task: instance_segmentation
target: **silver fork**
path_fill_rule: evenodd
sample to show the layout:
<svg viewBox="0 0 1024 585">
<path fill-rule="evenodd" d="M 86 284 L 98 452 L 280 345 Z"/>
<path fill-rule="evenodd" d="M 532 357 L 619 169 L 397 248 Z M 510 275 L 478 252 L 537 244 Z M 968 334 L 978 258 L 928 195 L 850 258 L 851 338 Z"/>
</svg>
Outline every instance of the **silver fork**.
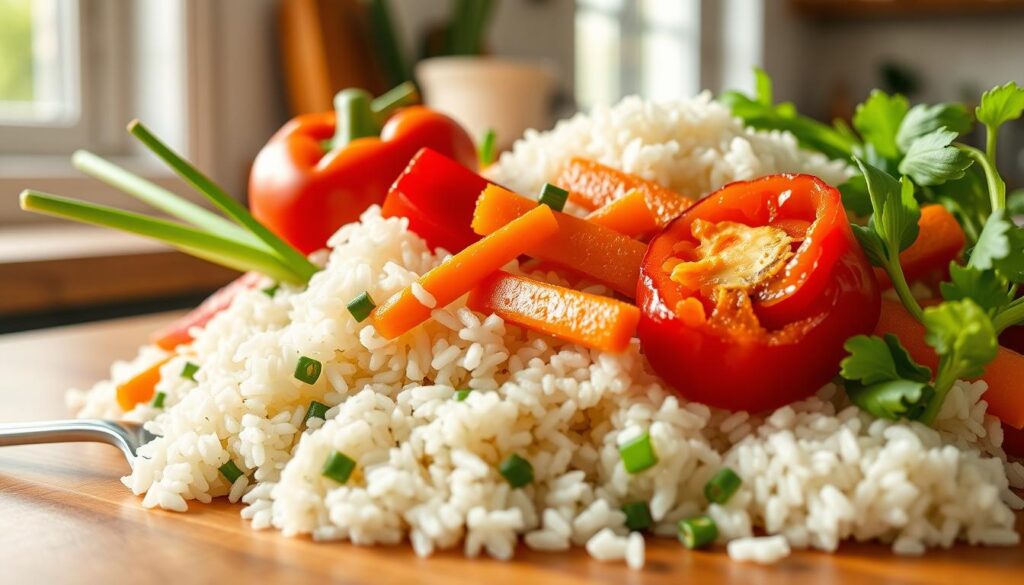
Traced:
<svg viewBox="0 0 1024 585">
<path fill-rule="evenodd" d="M 139 447 L 155 438 L 153 434 L 145 430 L 141 424 L 97 419 L 81 419 L 23 423 L 8 423 L 0 424 L 0 447 L 18 445 L 50 443 L 81 442 L 98 442 L 110 444 L 120 449 L 133 468 Z"/>
</svg>

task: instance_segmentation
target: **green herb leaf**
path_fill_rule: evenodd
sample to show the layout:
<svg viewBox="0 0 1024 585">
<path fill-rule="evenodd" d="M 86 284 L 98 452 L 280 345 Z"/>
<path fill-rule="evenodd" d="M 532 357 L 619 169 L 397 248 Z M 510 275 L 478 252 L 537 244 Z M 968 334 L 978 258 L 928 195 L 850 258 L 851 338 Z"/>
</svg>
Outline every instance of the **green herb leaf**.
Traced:
<svg viewBox="0 0 1024 585">
<path fill-rule="evenodd" d="M 919 382 L 928 382 L 931 377 L 931 370 L 915 362 L 894 336 L 888 334 L 884 339 L 876 336 L 859 335 L 849 339 L 843 347 L 849 354 L 841 363 L 841 375 L 844 379 L 868 386 L 882 382 L 903 379 Z"/>
<path fill-rule="evenodd" d="M 876 417 L 894 420 L 902 418 L 913 420 L 921 417 L 926 410 L 927 406 L 935 392 L 929 384 L 912 380 L 896 379 L 866 386 L 857 384 L 847 385 L 847 394 L 853 404 Z"/>
<path fill-rule="evenodd" d="M 857 106 L 853 121 L 853 126 L 861 135 L 866 143 L 872 145 L 881 156 L 891 159 L 898 159 L 899 153 L 896 138 L 902 122 L 909 110 L 909 105 L 906 98 L 898 94 L 891 96 L 879 90 L 874 90 L 865 102 Z"/>
<path fill-rule="evenodd" d="M 949 366 L 954 373 L 954 378 L 973 378 L 981 375 L 986 365 L 995 357 L 998 346 L 995 330 L 989 317 L 979 305 L 969 298 L 955 301 L 948 301 L 938 305 L 925 308 L 923 321 L 926 327 L 926 341 L 943 360 L 949 360 Z"/>
<path fill-rule="evenodd" d="M 857 216 L 866 217 L 870 215 L 872 210 L 870 197 L 867 188 L 866 181 L 862 175 L 855 175 L 841 185 L 839 187 L 844 207 L 850 212 Z"/>
<path fill-rule="evenodd" d="M 856 158 L 856 160 L 865 178 L 873 210 L 871 225 L 884 243 L 886 256 L 897 254 L 911 245 L 916 239 L 919 231 L 918 222 L 920 215 L 920 210 L 913 193 L 913 184 L 905 177 L 898 182 L 888 174 Z"/>
<path fill-rule="evenodd" d="M 975 112 L 978 121 L 990 128 L 997 127 L 1006 122 L 1019 118 L 1024 112 L 1024 88 L 1019 88 L 1015 82 L 1010 82 L 1004 85 L 996 87 L 984 93 L 980 103 Z"/>
<path fill-rule="evenodd" d="M 872 227 L 850 224 L 853 232 L 872 265 L 882 267 L 887 263 L 887 256 L 886 245 Z"/>
<path fill-rule="evenodd" d="M 1013 300 L 1013 296 L 1009 292 L 1006 281 L 999 277 L 993 270 L 982 270 L 976 267 L 959 265 L 955 262 L 950 263 L 950 282 L 944 282 L 939 285 L 943 300 L 954 301 L 965 299 L 971 299 L 986 311 L 991 311 L 1000 307 Z"/>
<path fill-rule="evenodd" d="M 1008 242 L 1009 253 L 1005 256 L 996 260 L 995 263 L 998 272 L 1014 283 L 1019 283 L 1024 282 L 1024 229 L 1013 225 L 1006 233 L 1006 237 Z"/>
<path fill-rule="evenodd" d="M 943 128 L 961 134 L 968 131 L 972 124 L 972 118 L 963 105 L 958 103 L 941 103 L 930 106 L 923 104 L 916 105 L 909 110 L 901 123 L 896 137 L 897 145 L 902 152 L 907 152 L 913 143 L 919 138 Z"/>
<path fill-rule="evenodd" d="M 1010 253 L 1010 243 L 1008 233 L 1012 226 L 1005 218 L 1005 210 L 995 210 L 989 216 L 970 255 L 968 266 L 985 270 L 993 268 L 997 260 L 1004 258 Z"/>
<path fill-rule="evenodd" d="M 917 183 L 925 186 L 938 185 L 947 181 L 961 178 L 972 161 L 964 152 L 951 145 L 958 136 L 957 132 L 944 129 L 940 129 L 919 138 L 912 143 L 898 167 L 900 173 L 910 176 Z"/>
<path fill-rule="evenodd" d="M 757 102 L 767 107 L 773 106 L 773 83 L 769 75 L 760 67 L 754 67 L 755 83 L 755 94 Z"/>
</svg>

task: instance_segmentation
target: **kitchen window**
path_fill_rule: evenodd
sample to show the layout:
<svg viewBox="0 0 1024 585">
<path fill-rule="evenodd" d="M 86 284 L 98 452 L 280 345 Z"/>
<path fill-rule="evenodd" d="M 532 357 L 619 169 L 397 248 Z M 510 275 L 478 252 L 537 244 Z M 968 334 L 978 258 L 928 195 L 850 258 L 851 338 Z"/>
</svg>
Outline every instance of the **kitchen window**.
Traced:
<svg viewBox="0 0 1024 585">
<path fill-rule="evenodd" d="M 700 50 L 701 0 L 577 0 L 575 27 L 576 50 L 575 83 L 578 106 L 585 109 L 600 104 L 614 103 L 626 95 L 640 94 L 657 100 L 696 94 L 700 86 Z"/>
</svg>

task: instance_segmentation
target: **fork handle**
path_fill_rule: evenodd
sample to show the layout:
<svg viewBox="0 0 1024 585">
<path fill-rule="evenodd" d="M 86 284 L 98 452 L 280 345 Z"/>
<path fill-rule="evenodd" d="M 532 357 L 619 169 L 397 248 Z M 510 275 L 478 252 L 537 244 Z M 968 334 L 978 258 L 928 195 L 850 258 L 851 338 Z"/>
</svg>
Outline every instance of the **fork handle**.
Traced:
<svg viewBox="0 0 1024 585">
<path fill-rule="evenodd" d="M 131 461 L 135 454 L 133 442 L 124 428 L 110 421 L 98 420 L 59 420 L 55 421 L 0 424 L 0 447 L 7 446 L 50 443 L 81 442 L 98 442 L 105 443 L 118 447 Z"/>
</svg>

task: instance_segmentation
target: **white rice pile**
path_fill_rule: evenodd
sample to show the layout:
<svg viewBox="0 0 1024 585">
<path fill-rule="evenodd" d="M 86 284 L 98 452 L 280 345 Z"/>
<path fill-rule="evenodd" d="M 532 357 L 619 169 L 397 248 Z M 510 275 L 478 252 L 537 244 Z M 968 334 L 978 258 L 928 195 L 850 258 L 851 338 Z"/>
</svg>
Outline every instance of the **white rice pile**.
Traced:
<svg viewBox="0 0 1024 585">
<path fill-rule="evenodd" d="M 610 355 L 540 336 L 466 309 L 462 301 L 432 312 L 435 319 L 393 342 L 382 340 L 370 325 L 356 323 L 344 305 L 364 290 L 381 301 L 442 261 L 398 219 L 384 220 L 375 207 L 333 236 L 326 266 L 303 291 L 285 287 L 273 298 L 255 290 L 242 295 L 164 366 L 157 390 L 166 394 L 165 409 L 140 406 L 126 416 L 144 421 L 160 437 L 142 449 L 133 473 L 123 480 L 148 506 L 185 512 L 189 500 L 207 501 L 223 494 L 248 504 L 242 513 L 255 527 L 365 545 L 410 541 L 418 554 L 461 546 L 466 554 L 511 558 L 520 539 L 533 549 L 558 551 L 581 545 L 596 559 L 644 566 L 644 536 L 627 531 L 621 505 L 641 501 L 649 505 L 656 535 L 675 536 L 677 521 L 700 512 L 713 516 L 733 558 L 770 563 L 801 547 L 834 550 L 842 539 L 884 540 L 898 553 L 917 554 L 930 546 L 950 547 L 957 540 L 996 546 L 1017 543 L 1013 511 L 1024 504 L 1009 488 L 1024 486 L 1024 466 L 1004 461 L 999 423 L 985 413 L 984 383 L 956 384 L 935 427 L 875 420 L 843 402 L 842 393 L 828 386 L 817 396 L 761 417 L 719 411 L 675 398 L 652 373 L 635 343 L 624 354 Z M 845 169 L 798 151 L 789 136 L 748 133 L 719 106 L 704 97 L 658 106 L 628 99 L 615 108 L 563 122 L 550 134 L 529 136 L 501 159 L 496 178 L 527 192 L 550 177 L 560 160 L 579 153 L 652 178 L 685 192 L 705 192 L 722 183 L 777 171 L 807 171 L 841 182 Z M 115 383 L 160 358 L 160 351 L 145 347 L 134 363 L 114 365 L 111 379 L 71 398 L 82 416 L 120 416 L 114 397 Z M 652 468 L 632 476 L 621 465 L 618 444 L 647 431 L 660 461 Z M 709 505 L 702 493 L 706 481 L 726 465 L 742 476 L 743 486 L 726 505 Z M 497 468 L 512 453 L 530 461 L 536 478 L 528 486 L 512 490 Z M 344 486 L 321 475 L 322 465 L 335 450 L 356 460 L 356 470 Z M 323 362 L 323 373 L 312 386 L 294 378 L 295 361 L 303 354 Z M 312 399 L 330 405 L 326 420 L 301 421 Z M 217 469 L 230 459 L 245 473 L 230 485 Z M 186 360 L 200 365 L 195 383 L 179 376 Z M 454 397 L 460 388 L 473 388 L 463 402 Z"/>
</svg>

